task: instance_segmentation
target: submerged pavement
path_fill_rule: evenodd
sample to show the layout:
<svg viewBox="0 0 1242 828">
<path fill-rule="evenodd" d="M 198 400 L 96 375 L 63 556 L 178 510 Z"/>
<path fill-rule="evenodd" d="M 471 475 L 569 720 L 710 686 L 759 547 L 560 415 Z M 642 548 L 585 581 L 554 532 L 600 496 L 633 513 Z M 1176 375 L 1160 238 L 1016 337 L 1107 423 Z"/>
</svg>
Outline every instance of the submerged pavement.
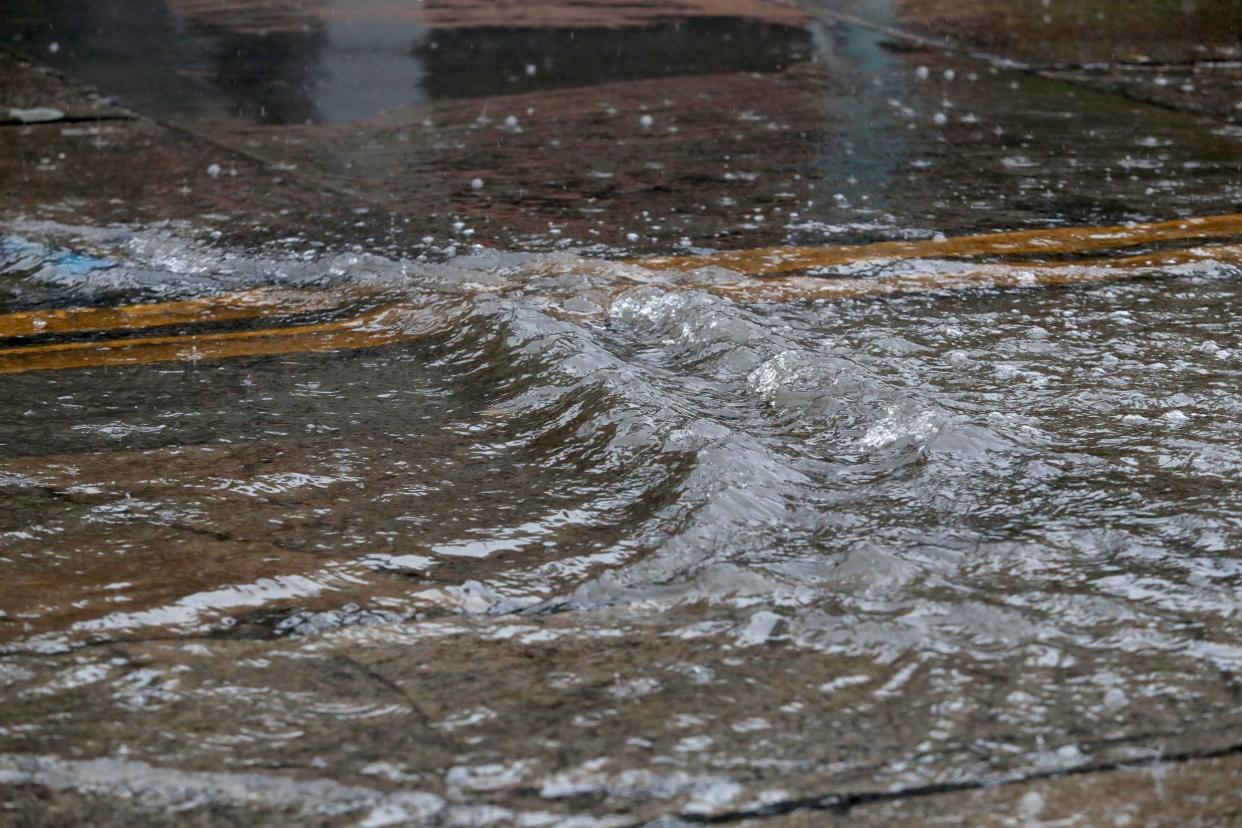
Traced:
<svg viewBox="0 0 1242 828">
<path fill-rule="evenodd" d="M 1242 157 L 1236 4 L 1089 4 L 691 0 L 654 4 L 229 0 L 18 2 L 0 15 L 0 431 L 0 823 L 35 824 L 681 825 L 686 824 L 1235 824 L 1242 723 L 1238 716 L 1239 372 Z"/>
<path fill-rule="evenodd" d="M 444 3 L 425 13 L 383 3 L 301 3 L 173 4 L 154 14 L 145 2 L 110 0 L 83 11 L 74 4 L 20 3 L 3 24 L 11 46 L 176 129 L 145 121 L 13 126 L 1 133 L 9 214 L 67 222 L 77 210 L 94 222 L 184 219 L 244 242 L 285 240 L 399 254 L 483 243 L 509 249 L 572 249 L 604 254 L 874 240 L 912 231 L 962 232 L 1064 223 L 1095 224 L 1233 212 L 1238 199 L 1236 109 L 1219 120 L 1144 102 L 1053 72 L 971 57 L 971 41 L 952 51 L 892 36 L 904 22 L 889 3 L 870 3 L 836 13 L 877 27 L 843 23 L 831 7 L 809 3 L 804 10 L 762 2 L 644 6 L 551 3 L 531 8 L 528 22 L 486 4 Z M 101 118 L 110 111 L 82 92 L 9 63 L 14 108 L 66 105 Z M 1228 75 L 1229 29 L 1222 33 L 1202 61 Z M 1104 43 L 1090 65 L 1128 72 Z M 1195 102 L 1208 93 L 1202 82 L 1182 98 Z M 977 37 L 982 46 L 1005 45 L 1016 38 L 1005 39 Z M 1213 91 L 1236 101 L 1235 86 Z"/>
</svg>

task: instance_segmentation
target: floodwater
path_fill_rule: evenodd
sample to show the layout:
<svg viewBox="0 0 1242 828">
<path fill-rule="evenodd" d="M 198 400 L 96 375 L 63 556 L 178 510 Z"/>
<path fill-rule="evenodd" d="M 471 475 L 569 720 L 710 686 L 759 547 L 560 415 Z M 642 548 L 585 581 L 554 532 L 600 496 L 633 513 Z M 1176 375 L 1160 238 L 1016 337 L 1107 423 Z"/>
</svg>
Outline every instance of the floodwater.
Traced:
<svg viewBox="0 0 1242 828">
<path fill-rule="evenodd" d="M 285 305 L 254 321 L 165 324 L 140 336 L 197 334 L 324 322 L 389 306 L 404 342 L 376 348 L 18 373 L 2 376 L 0 481 L 7 504 L 0 529 L 4 779 L 131 798 L 133 808 L 211 808 L 226 813 L 551 825 L 573 812 L 624 825 L 657 815 L 742 813 L 798 798 L 977 781 L 1223 747 L 1239 739 L 1238 695 L 1242 440 L 1240 284 L 1236 267 L 1208 261 L 1138 280 L 1065 288 L 926 290 L 878 298 L 758 303 L 734 301 L 642 267 L 543 255 L 490 254 L 438 264 L 353 255 L 311 261 L 220 251 L 164 231 L 97 231 L 42 225 L 6 238 L 3 285 L 11 304 L 91 304 L 96 297 L 171 298 L 279 286 Z M 139 334 L 30 335 L 21 346 Z M 952 271 L 950 262 L 921 261 L 924 272 Z M 294 305 L 312 287 L 321 307 Z"/>
<path fill-rule="evenodd" d="M 649 6 L 532 2 L 521 25 L 498 25 L 487 4 L 437 4 L 407 15 L 392 3 L 19 2 L 0 14 L 0 32 L 28 53 L 176 126 L 140 121 L 9 125 L 0 137 L 0 279 L 0 822 L 39 815 L 69 823 L 658 826 L 871 813 L 864 804 L 1135 766 L 1151 775 L 1108 801 L 1108 818 L 1143 823 L 1158 811 L 1205 816 L 1164 790 L 1170 763 L 1235 754 L 1242 741 L 1242 317 L 1242 156 L 1237 129 L 966 55 L 913 50 L 876 31 L 764 5 L 684 0 L 680 19 Z M 1057 809 L 1033 791 L 984 813 L 995 824 L 1025 824 Z"/>
<path fill-rule="evenodd" d="M 180 118 L 226 116 L 261 124 L 346 124 L 437 99 L 500 95 L 638 79 L 732 72 L 774 72 L 810 57 L 812 33 L 787 24 L 800 16 L 755 4 L 766 19 L 750 20 L 720 15 L 680 19 L 676 9 L 583 5 L 574 21 L 557 3 L 533 12 L 535 21 L 523 20 L 520 11 L 448 6 L 438 11 L 447 20 L 429 20 L 422 10 L 374 0 L 319 0 L 235 5 L 231 8 L 198 0 L 103 0 L 91 4 L 20 1 L 0 16 L 0 32 L 55 66 L 85 77 L 138 108 Z"/>
</svg>

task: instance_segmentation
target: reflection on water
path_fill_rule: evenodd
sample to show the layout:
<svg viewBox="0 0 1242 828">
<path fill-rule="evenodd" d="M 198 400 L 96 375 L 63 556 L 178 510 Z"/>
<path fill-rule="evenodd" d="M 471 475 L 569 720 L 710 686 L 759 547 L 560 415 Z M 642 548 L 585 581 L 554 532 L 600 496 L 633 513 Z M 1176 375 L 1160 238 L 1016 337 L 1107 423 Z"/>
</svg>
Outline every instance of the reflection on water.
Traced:
<svg viewBox="0 0 1242 828">
<path fill-rule="evenodd" d="M 295 790 L 308 814 L 478 815 L 503 806 L 512 822 L 554 820 L 586 808 L 600 816 L 717 813 L 810 794 L 981 780 L 1228 745 L 1238 736 L 1235 676 L 1242 666 L 1237 549 L 1242 538 L 1239 271 L 1206 259 L 1157 278 L 1083 288 L 938 292 L 831 302 L 737 303 L 638 268 L 549 257 L 496 254 L 441 266 L 364 257 L 287 263 L 286 282 L 321 278 L 338 291 L 361 284 L 424 307 L 419 337 L 397 347 L 16 375 L 0 378 L 0 486 L 8 505 L 0 519 L 0 678 L 9 701 L 0 723 L 0 768 L 12 778 L 104 793 L 138 789 L 154 808 L 195 801 L 252 815 L 286 807 Z M 162 266 L 161 284 L 190 294 L 271 282 L 278 266 L 256 255 L 216 252 L 156 233 L 89 239 L 92 253 L 115 267 L 75 274 L 55 264 L 77 241 L 42 228 L 49 262 L 8 269 L 10 303 L 89 301 Z"/>
<path fill-rule="evenodd" d="M 427 66 L 426 90 L 434 97 L 497 95 L 637 79 L 734 72 L 777 72 L 810 56 L 810 39 L 806 30 L 787 26 L 740 21 L 733 18 L 703 18 L 624 29 L 602 28 L 473 28 L 436 30 L 416 51 Z"/>
<path fill-rule="evenodd" d="M 42 60 L 99 86 L 145 112 L 167 116 L 233 116 L 257 124 L 351 123 L 426 103 L 429 98 L 497 95 L 641 78 L 724 72 L 773 72 L 809 57 L 809 34 L 794 25 L 720 17 L 643 21 L 616 29 L 603 9 L 598 27 L 558 25 L 553 12 L 546 27 L 504 27 L 505 15 L 465 13 L 460 24 L 429 29 L 418 9 L 371 1 L 337 0 L 221 4 L 199 0 L 102 0 L 88 4 L 18 0 L 17 6 L 0 11 L 0 32 L 25 45 Z"/>
<path fill-rule="evenodd" d="M 832 170 L 837 179 L 849 182 L 851 190 L 883 197 L 897 166 L 909 159 L 903 135 L 876 130 L 876 125 L 891 118 L 892 102 L 908 100 L 909 93 L 907 76 L 882 36 L 871 30 L 853 27 L 830 26 L 818 21 L 809 27 L 815 46 L 815 59 L 827 76 L 838 79 L 842 85 L 824 101 L 825 115 L 839 123 L 843 131 L 838 140 L 824 148 L 823 168 Z M 890 2 L 874 2 L 869 5 L 874 15 L 883 20 L 891 17 Z M 884 200 L 870 205 L 874 209 L 891 210 L 894 206 Z"/>
<path fill-rule="evenodd" d="M 410 53 L 425 34 L 424 26 L 408 15 L 386 18 L 358 13 L 364 9 L 349 0 L 316 0 L 310 3 L 221 4 L 182 0 L 105 0 L 84 5 L 72 2 L 20 2 L 0 15 L 0 27 L 38 53 L 41 59 L 96 84 L 141 110 L 166 116 L 233 116 L 264 124 L 347 122 L 423 101 L 422 66 Z"/>
<path fill-rule="evenodd" d="M 306 95 L 314 104 L 315 112 L 311 121 L 325 123 L 347 123 L 365 119 L 378 113 L 421 103 L 424 97 L 424 67 L 411 56 L 411 51 L 426 35 L 425 29 L 415 20 L 347 15 L 352 4 L 349 0 L 328 0 L 328 7 L 323 12 L 323 46 Z M 254 67 L 254 71 L 245 74 L 248 79 L 265 76 L 262 67 Z"/>
</svg>

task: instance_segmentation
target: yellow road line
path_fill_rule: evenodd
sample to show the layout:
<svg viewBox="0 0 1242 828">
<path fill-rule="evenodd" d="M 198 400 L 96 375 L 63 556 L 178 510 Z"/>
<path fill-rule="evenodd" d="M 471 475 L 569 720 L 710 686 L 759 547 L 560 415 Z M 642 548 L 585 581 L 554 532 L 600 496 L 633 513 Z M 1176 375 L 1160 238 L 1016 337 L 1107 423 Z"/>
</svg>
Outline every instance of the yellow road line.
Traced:
<svg viewBox="0 0 1242 828">
<path fill-rule="evenodd" d="M 1154 269 L 1210 260 L 1242 266 L 1242 244 L 1227 244 L 1067 263 L 1041 261 L 974 264 L 871 277 L 828 278 L 788 275 L 805 269 L 865 261 L 960 257 L 986 254 L 1061 253 L 1113 249 L 1153 242 L 1242 235 L 1242 215 L 1228 215 L 1123 227 L 1050 229 L 961 237 L 944 241 L 894 242 L 831 248 L 774 248 L 700 256 L 655 258 L 635 262 L 652 270 L 688 271 L 715 264 L 747 274 L 741 281 L 667 285 L 668 289 L 698 289 L 743 301 L 775 301 L 882 296 L 905 292 L 983 287 L 1070 285 L 1133 278 L 1151 273 Z M 400 314 L 413 305 L 394 305 L 345 320 L 262 330 L 0 348 L 0 374 L 229 358 L 377 347 L 416 338 L 401 323 Z M 0 339 L 34 335 L 149 329 L 164 326 L 247 319 L 336 307 L 376 292 L 358 288 L 342 291 L 281 290 L 268 288 L 157 304 L 19 312 L 0 316 Z"/>
<path fill-rule="evenodd" d="M 373 348 L 412 340 L 420 335 L 401 324 L 403 307 L 392 306 L 349 319 L 332 322 L 253 331 L 147 338 L 122 339 L 87 343 L 78 342 L 0 349 L 0 374 L 84 368 L 139 365 L 162 362 L 179 362 L 311 352 Z"/>
<path fill-rule="evenodd" d="M 1065 254 L 1122 248 L 1145 244 L 1242 236 L 1242 213 L 1123 226 L 1103 227 L 1068 227 L 1037 230 L 1001 232 L 936 240 L 880 243 L 831 247 L 778 247 L 724 252 L 697 256 L 652 257 L 628 262 L 651 270 L 685 272 L 707 267 L 720 267 L 754 276 L 783 274 L 874 260 L 900 260 L 988 255 L 1020 255 Z"/>
<path fill-rule="evenodd" d="M 1211 261 L 1242 267 L 1242 245 L 1218 245 L 1193 249 L 1094 261 L 1080 264 L 1031 263 L 975 264 L 959 269 L 930 270 L 891 276 L 859 278 L 821 278 L 802 276 L 775 278 L 748 278 L 734 282 L 711 283 L 689 286 L 739 301 L 772 302 L 813 299 L 841 299 L 874 297 L 913 292 L 994 287 L 1064 286 L 1126 280 L 1147 276 L 1161 268 Z"/>
<path fill-rule="evenodd" d="M 85 333 L 119 330 L 141 330 L 167 326 L 253 319 L 276 313 L 284 314 L 330 309 L 341 305 L 345 297 L 339 292 L 281 289 L 256 289 L 241 292 L 154 304 L 141 304 L 113 307 L 92 307 L 16 312 L 0 316 L 0 339 L 49 334 Z"/>
</svg>

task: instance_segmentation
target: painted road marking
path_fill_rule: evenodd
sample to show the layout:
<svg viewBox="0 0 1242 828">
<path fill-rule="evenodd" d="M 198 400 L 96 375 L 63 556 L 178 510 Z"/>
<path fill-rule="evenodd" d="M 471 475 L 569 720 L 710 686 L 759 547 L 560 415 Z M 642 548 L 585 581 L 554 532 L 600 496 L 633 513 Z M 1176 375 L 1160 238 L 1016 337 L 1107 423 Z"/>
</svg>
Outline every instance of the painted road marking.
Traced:
<svg viewBox="0 0 1242 828">
<path fill-rule="evenodd" d="M 161 303 L 105 307 L 90 307 L 16 312 L 0 316 L 0 339 L 52 334 L 87 333 L 123 330 L 141 330 L 168 326 L 244 320 L 264 317 L 277 313 L 284 315 L 315 310 L 329 310 L 340 306 L 345 298 L 338 292 L 261 288 L 247 291 Z"/>
<path fill-rule="evenodd" d="M 1160 242 L 1201 240 L 1242 235 L 1242 214 L 1225 215 L 1114 227 L 1069 227 L 1024 231 L 1014 231 L 930 240 L 824 247 L 781 247 L 721 252 L 713 254 L 647 258 L 628 262 L 651 270 L 686 272 L 708 267 L 719 267 L 754 276 L 770 276 L 879 260 L 937 259 L 962 256 L 1067 254 L 1116 249 Z"/>
<path fill-rule="evenodd" d="M 371 348 L 406 342 L 422 335 L 409 321 L 407 314 L 417 306 L 391 306 L 348 319 L 325 323 L 250 331 L 147 338 L 117 339 L 100 342 L 75 342 L 0 349 L 0 375 L 65 369 L 139 365 L 164 362 L 195 362 L 204 360 Z"/>
<path fill-rule="evenodd" d="M 739 301 L 758 302 L 879 297 L 910 292 L 995 287 L 1061 286 L 1123 280 L 1147 276 L 1160 269 L 1210 262 L 1242 267 L 1242 244 L 1222 244 L 1067 262 L 1032 261 L 972 262 L 967 257 L 992 254 L 1007 256 L 1106 250 L 1151 243 L 1242 235 L 1242 214 L 1117 227 L 1006 232 L 950 239 L 819 248 L 773 248 L 684 257 L 660 257 L 630 262 L 646 269 L 687 272 L 712 265 L 740 270 L 739 280 L 653 285 L 671 290 L 701 290 Z M 339 321 L 246 331 L 47 344 L 0 348 L 0 374 L 361 349 L 406 342 L 419 337 L 412 331 L 409 312 L 419 307 L 408 303 L 390 306 Z M 45 334 L 79 334 L 274 317 L 310 310 L 333 309 L 377 292 L 361 288 L 327 291 L 264 289 L 155 304 L 19 312 L 0 316 L 0 339 Z M 871 261 L 924 259 L 952 260 L 915 270 L 872 276 L 827 278 L 796 274 L 811 268 Z"/>
<path fill-rule="evenodd" d="M 828 278 L 808 276 L 789 276 L 778 278 L 745 278 L 740 280 L 686 286 L 744 302 L 773 302 L 824 299 L 847 299 L 879 297 L 904 293 L 994 287 L 1055 287 L 1121 281 L 1149 276 L 1163 268 L 1210 262 L 1242 267 L 1242 245 L 1217 245 L 1207 247 L 1111 259 L 1098 259 L 1072 264 L 1040 262 L 1014 263 L 972 263 L 953 269 L 943 268 L 877 277 Z"/>
</svg>

